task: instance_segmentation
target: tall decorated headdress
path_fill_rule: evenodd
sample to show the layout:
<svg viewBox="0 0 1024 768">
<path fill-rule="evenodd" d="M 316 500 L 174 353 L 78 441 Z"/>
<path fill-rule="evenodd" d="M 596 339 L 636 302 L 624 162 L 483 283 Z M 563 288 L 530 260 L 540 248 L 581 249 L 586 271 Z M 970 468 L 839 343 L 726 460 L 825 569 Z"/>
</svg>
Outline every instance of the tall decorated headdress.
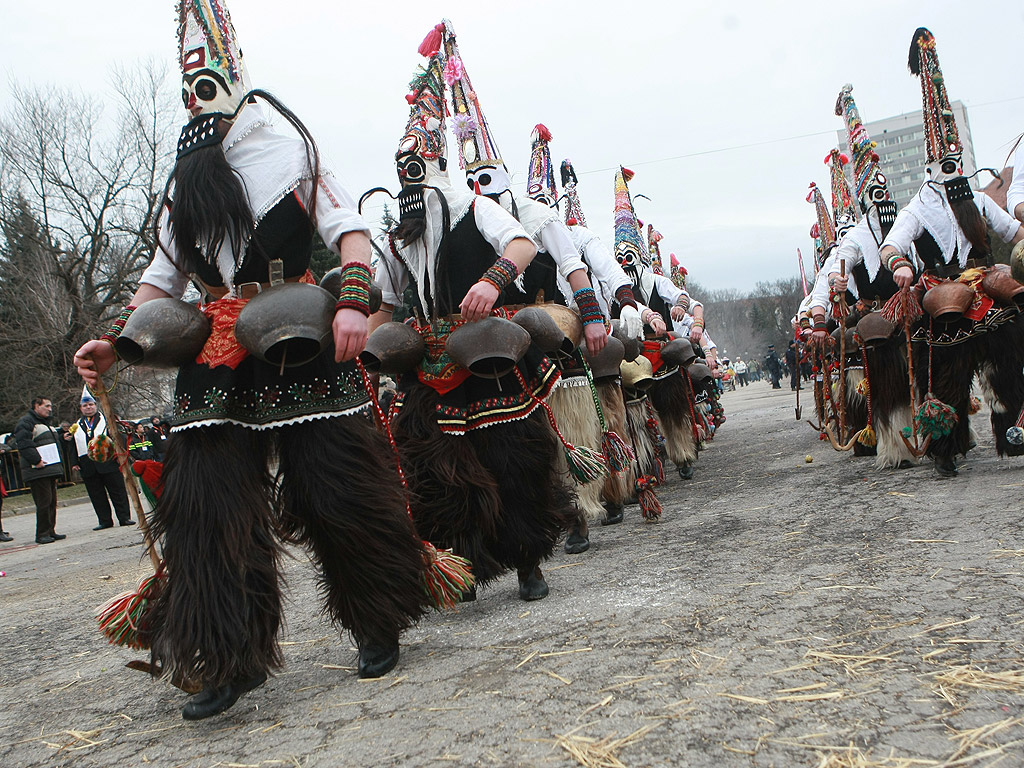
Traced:
<svg viewBox="0 0 1024 768">
<path fill-rule="evenodd" d="M 571 226 L 578 225 L 586 227 L 586 221 L 577 192 L 578 181 L 570 160 L 567 158 L 561 163 L 560 170 L 563 189 L 563 196 L 567 203 L 566 212 L 566 225 Z"/>
<path fill-rule="evenodd" d="M 186 109 L 200 108 L 203 114 L 233 114 L 250 88 L 241 49 L 227 9 L 222 0 L 179 0 L 177 5 L 179 62 L 183 78 L 183 102 Z"/>
<path fill-rule="evenodd" d="M 419 53 L 429 60 L 418 66 L 410 83 L 406 100 L 410 106 L 409 117 L 395 156 L 397 170 L 402 187 L 398 197 L 401 222 L 411 219 L 425 219 L 426 211 L 423 198 L 423 185 L 431 184 L 434 178 L 445 175 L 447 169 L 445 127 L 445 110 L 443 70 L 443 53 L 440 49 L 442 25 L 437 25 L 427 36 L 419 47 Z"/>
<path fill-rule="evenodd" d="M 824 197 L 816 184 L 812 181 L 809 186 L 810 190 L 806 198 L 807 201 L 815 206 L 816 220 L 810 231 L 810 235 L 815 241 L 815 251 L 816 273 L 823 265 L 826 257 L 836 241 L 836 234 L 833 221 Z"/>
<path fill-rule="evenodd" d="M 858 217 L 857 210 L 844 169 L 849 160 L 845 154 L 841 154 L 838 149 L 833 148 L 825 159 L 825 164 L 829 167 L 831 180 L 833 217 L 836 241 L 841 239 L 845 233 L 855 225 Z"/>
<path fill-rule="evenodd" d="M 550 207 L 558 200 L 558 193 L 554 176 L 549 144 L 552 138 L 550 131 L 542 124 L 537 124 L 531 134 L 531 154 L 529 168 L 529 176 L 527 186 L 527 196 Z"/>
<path fill-rule="evenodd" d="M 663 235 L 659 232 L 651 224 L 647 224 L 647 233 L 648 249 L 652 270 L 655 274 L 662 275 L 664 272 L 660 252 L 659 242 L 663 239 Z"/>
<path fill-rule="evenodd" d="M 937 181 L 962 175 L 962 147 L 954 114 L 951 108 L 942 72 L 939 65 L 934 36 L 925 28 L 917 28 L 910 46 L 908 65 L 911 73 L 919 77 L 922 91 L 923 119 L 928 169 L 932 179 Z"/>
<path fill-rule="evenodd" d="M 451 89 L 452 113 L 452 127 L 458 147 L 460 166 L 466 173 L 468 186 L 478 194 L 495 195 L 510 189 L 511 181 L 488 125 L 458 48 L 457 39 L 450 21 L 444 20 L 443 44 L 446 61 L 444 67 L 444 81 Z"/>
<path fill-rule="evenodd" d="M 879 163 L 880 159 L 876 151 L 877 144 L 871 138 L 864 125 L 852 93 L 853 88 L 852 84 L 845 84 L 836 99 L 835 114 L 843 118 L 846 125 L 848 146 L 852 159 L 852 174 L 854 185 L 854 192 L 861 205 L 861 210 L 866 212 L 869 207 L 890 199 L 886 178 L 880 169 Z"/>
<path fill-rule="evenodd" d="M 685 289 L 686 285 L 687 270 L 682 266 L 674 253 L 670 253 L 670 279 L 678 288 Z"/>
<path fill-rule="evenodd" d="M 644 240 L 641 234 L 628 187 L 628 182 L 635 175 L 632 171 L 620 166 L 615 177 L 614 225 L 615 233 L 615 257 L 623 268 L 635 280 L 639 273 L 649 262 L 649 258 Z"/>
</svg>

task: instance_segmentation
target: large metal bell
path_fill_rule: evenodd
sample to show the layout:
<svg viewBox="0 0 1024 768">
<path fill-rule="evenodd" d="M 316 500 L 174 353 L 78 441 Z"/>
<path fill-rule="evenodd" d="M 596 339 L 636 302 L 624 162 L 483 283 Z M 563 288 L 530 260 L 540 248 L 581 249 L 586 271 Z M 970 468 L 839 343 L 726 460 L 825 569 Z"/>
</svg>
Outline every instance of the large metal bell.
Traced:
<svg viewBox="0 0 1024 768">
<path fill-rule="evenodd" d="M 154 299 L 143 303 L 131 314 L 115 344 L 116 355 L 129 365 L 138 364 L 156 367 L 178 367 L 196 358 L 200 353 L 210 334 L 210 324 L 207 318 L 196 306 L 170 297 Z"/>
<path fill-rule="evenodd" d="M 372 373 L 384 373 L 390 375 L 400 375 L 414 368 L 423 358 L 426 352 L 426 347 L 423 337 L 409 325 L 397 322 L 386 322 L 379 326 L 368 338 L 365 349 L 359 356 L 366 369 Z"/>
<path fill-rule="evenodd" d="M 528 306 L 515 313 L 512 319 L 513 322 L 527 330 L 533 342 L 547 355 L 552 355 L 560 351 L 566 336 L 550 314 L 537 306 Z"/>
<path fill-rule="evenodd" d="M 491 316 L 459 327 L 450 334 L 446 342 L 446 350 L 455 362 L 480 378 L 496 379 L 508 374 L 528 350 L 531 343 L 530 334 L 522 327 L 506 319 Z"/>
<path fill-rule="evenodd" d="M 623 388 L 632 390 L 645 391 L 654 383 L 652 366 L 649 360 L 642 355 L 631 361 L 623 361 L 620 365 L 620 372 Z"/>
<path fill-rule="evenodd" d="M 952 322 L 960 318 L 972 304 L 975 292 L 968 286 L 962 283 L 954 281 L 946 281 L 927 290 L 922 301 L 922 306 L 933 319 L 943 322 Z"/>
<path fill-rule="evenodd" d="M 690 341 L 689 338 L 676 338 L 664 345 L 661 351 L 661 358 L 668 366 L 686 366 L 696 358 L 696 354 Z"/>
<path fill-rule="evenodd" d="M 550 315 L 563 334 L 563 338 L 557 352 L 568 357 L 572 356 L 583 338 L 583 324 L 578 312 L 558 303 L 543 303 L 534 306 Z"/>
<path fill-rule="evenodd" d="M 861 318 L 856 325 L 856 332 L 866 347 L 873 347 L 883 343 L 895 332 L 895 326 L 883 317 L 881 311 L 872 311 Z"/>
<path fill-rule="evenodd" d="M 604 347 L 596 355 L 591 356 L 585 345 L 582 349 L 585 359 L 590 367 L 595 380 L 620 376 L 620 366 L 624 358 L 624 345 L 617 338 L 609 337 Z"/>
<path fill-rule="evenodd" d="M 708 386 L 713 381 L 714 377 L 710 367 L 703 363 L 698 362 L 688 366 L 687 371 L 695 388 L 702 388 Z"/>
<path fill-rule="evenodd" d="M 624 346 L 624 359 L 628 362 L 634 361 L 641 352 L 641 346 L 639 340 L 628 335 L 625 330 L 625 324 L 620 320 L 616 319 L 611 321 L 612 332 L 612 336 L 622 342 Z"/>
<path fill-rule="evenodd" d="M 303 283 L 281 283 L 264 290 L 245 304 L 235 325 L 235 337 L 255 357 L 274 366 L 293 367 L 308 363 L 333 344 L 332 326 L 337 298 L 320 287 Z"/>
<path fill-rule="evenodd" d="M 1019 307 L 1024 307 L 1024 286 L 1012 274 L 1011 267 L 1004 264 L 997 264 L 989 269 L 982 281 L 982 288 L 986 294 L 1002 305 L 1015 305 Z"/>
</svg>

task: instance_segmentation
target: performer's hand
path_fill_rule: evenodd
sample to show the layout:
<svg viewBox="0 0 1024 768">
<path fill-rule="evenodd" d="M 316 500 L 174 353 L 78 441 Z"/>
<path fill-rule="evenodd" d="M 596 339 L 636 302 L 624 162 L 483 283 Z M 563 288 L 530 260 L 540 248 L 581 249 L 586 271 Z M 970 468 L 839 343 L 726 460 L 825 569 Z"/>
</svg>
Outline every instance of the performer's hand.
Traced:
<svg viewBox="0 0 1024 768">
<path fill-rule="evenodd" d="M 636 339 L 642 336 L 643 330 L 643 322 L 637 309 L 631 306 L 623 306 L 621 309 L 619 319 L 623 322 L 626 333 L 630 338 Z"/>
<path fill-rule="evenodd" d="M 485 318 L 489 315 L 499 295 L 497 287 L 486 281 L 478 281 L 469 289 L 460 306 L 460 310 L 463 319 L 471 322 Z"/>
<path fill-rule="evenodd" d="M 90 388 L 98 389 L 101 375 L 115 363 L 116 357 L 113 346 L 106 341 L 92 340 L 84 344 L 75 354 L 73 361 L 78 373 Z"/>
<path fill-rule="evenodd" d="M 846 292 L 849 280 L 848 276 L 844 276 L 837 273 L 829 274 L 829 280 L 837 292 Z"/>
<path fill-rule="evenodd" d="M 675 305 L 670 310 L 670 315 L 672 319 L 677 321 L 681 321 L 685 318 L 686 313 L 685 309 L 681 306 Z"/>
<path fill-rule="evenodd" d="M 357 310 L 344 307 L 336 312 L 332 325 L 335 348 L 335 362 L 342 362 L 352 360 L 365 349 L 368 334 L 367 329 L 367 317 Z"/>
<path fill-rule="evenodd" d="M 703 328 L 695 325 L 690 328 L 689 338 L 692 343 L 700 344 L 702 340 L 703 336 Z"/>
<path fill-rule="evenodd" d="M 595 322 L 584 325 L 584 333 L 586 346 L 588 351 L 591 356 L 595 355 L 602 350 L 607 343 L 607 334 L 604 324 Z"/>
<path fill-rule="evenodd" d="M 823 350 L 827 347 L 831 339 L 827 332 L 822 329 L 812 331 L 808 344 L 815 349 Z"/>
<path fill-rule="evenodd" d="M 663 336 L 667 331 L 666 324 L 660 314 L 652 313 L 651 319 L 647 322 L 657 336 Z"/>
<path fill-rule="evenodd" d="M 909 288 L 913 282 L 913 271 L 910 267 L 904 266 L 896 269 L 893 276 L 896 283 L 901 290 Z"/>
</svg>

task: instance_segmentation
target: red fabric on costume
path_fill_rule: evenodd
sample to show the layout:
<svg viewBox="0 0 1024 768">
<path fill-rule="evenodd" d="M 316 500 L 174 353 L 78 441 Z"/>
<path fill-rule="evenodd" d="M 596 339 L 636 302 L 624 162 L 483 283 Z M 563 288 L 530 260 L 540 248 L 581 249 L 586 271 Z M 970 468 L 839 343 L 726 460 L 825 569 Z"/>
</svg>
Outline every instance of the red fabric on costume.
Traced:
<svg viewBox="0 0 1024 768">
<path fill-rule="evenodd" d="M 652 366 L 652 371 L 656 372 L 664 366 L 661 354 L 662 344 L 657 341 L 644 341 L 643 346 L 642 355 L 649 360 Z"/>
<path fill-rule="evenodd" d="M 162 493 L 162 475 L 163 463 L 153 460 L 135 460 L 132 465 L 133 471 L 158 500 Z"/>
</svg>

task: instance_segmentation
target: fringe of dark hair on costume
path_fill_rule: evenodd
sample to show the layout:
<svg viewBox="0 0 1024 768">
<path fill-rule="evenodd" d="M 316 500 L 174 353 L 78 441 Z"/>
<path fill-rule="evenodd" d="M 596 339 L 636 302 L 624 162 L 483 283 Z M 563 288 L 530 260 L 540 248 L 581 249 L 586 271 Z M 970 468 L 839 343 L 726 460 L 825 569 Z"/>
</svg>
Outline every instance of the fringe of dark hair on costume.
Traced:
<svg viewBox="0 0 1024 768">
<path fill-rule="evenodd" d="M 875 347 L 868 349 L 868 363 L 872 416 L 876 429 L 879 424 L 891 424 L 894 413 L 908 406 L 911 402 L 909 390 L 905 341 L 901 334 L 892 337 Z M 918 364 L 926 365 L 926 358 Z"/>
<path fill-rule="evenodd" d="M 932 392 L 939 401 L 956 409 L 957 419 L 951 433 L 941 438 L 932 438 L 927 454 L 932 457 L 953 458 L 966 453 L 970 444 L 969 427 L 969 406 L 975 366 L 974 361 L 979 353 L 975 345 L 979 340 L 975 338 L 953 346 L 933 346 L 932 351 Z M 913 347 L 916 385 L 919 392 L 928 394 L 928 346 L 926 342 L 916 342 Z"/>
<path fill-rule="evenodd" d="M 1024 367 L 1024 316 L 1018 314 L 1011 320 L 985 335 L 983 351 L 984 355 L 981 380 L 992 409 L 990 420 L 998 454 L 1002 457 L 1024 455 L 1024 446 L 1011 445 L 1006 437 L 1006 430 L 1015 425 L 1024 402 L 1024 377 L 1021 372 Z"/>
<path fill-rule="evenodd" d="M 482 464 L 498 482 L 501 510 L 495 535 L 487 544 L 492 556 L 505 568 L 530 569 L 550 556 L 560 535 L 575 522 L 577 515 L 570 493 L 560 481 L 556 468 L 557 452 L 563 450 L 547 420 L 538 409 L 525 419 L 474 430 L 467 435 Z"/>
<path fill-rule="evenodd" d="M 950 202 L 950 207 L 959 225 L 971 243 L 973 256 L 980 257 L 987 256 L 990 252 L 991 248 L 988 237 L 987 225 L 973 198 Z"/>
<path fill-rule="evenodd" d="M 167 583 L 152 608 L 151 660 L 172 678 L 180 676 L 203 685 L 217 685 L 281 667 L 282 657 L 276 639 L 282 618 L 282 599 L 278 569 L 281 550 L 276 539 L 270 507 L 271 479 L 267 470 L 268 438 L 258 431 L 227 425 L 184 430 L 171 436 L 163 474 L 164 489 L 150 520 L 152 535 L 161 542 L 168 575 Z"/>
<path fill-rule="evenodd" d="M 279 471 L 278 513 L 283 534 L 290 541 L 305 546 L 313 555 L 319 571 L 325 614 L 350 631 L 358 642 L 397 639 L 400 631 L 412 625 L 427 609 L 429 600 L 424 584 L 425 552 L 406 511 L 405 499 L 390 446 L 365 415 L 312 420 L 278 429 Z"/>
<path fill-rule="evenodd" d="M 629 429 L 626 420 L 626 409 L 620 385 L 615 381 L 597 381 L 596 387 L 608 430 L 617 434 L 626 442 L 631 444 Z M 603 492 L 605 500 L 613 504 L 626 504 L 631 497 L 636 474 L 630 466 L 628 470 L 617 475 L 612 472 L 606 480 Z"/>
<path fill-rule="evenodd" d="M 657 412 L 662 431 L 666 439 L 666 452 L 670 460 L 678 466 L 696 460 L 697 455 L 690 410 L 690 385 L 681 372 L 655 381 L 648 392 L 651 403 Z"/>
<path fill-rule="evenodd" d="M 846 401 L 845 424 L 848 435 L 852 435 L 867 426 L 868 420 L 867 398 L 858 391 L 858 386 L 864 378 L 863 369 L 846 369 Z M 876 452 L 875 446 L 868 446 L 856 441 L 853 448 L 855 456 L 874 456 Z"/>
<path fill-rule="evenodd" d="M 175 189 L 171 216 L 173 223 L 171 229 L 180 270 L 187 273 L 194 272 L 198 263 L 208 260 L 212 263 L 223 243 L 227 241 L 234 252 L 236 268 L 240 265 L 245 244 L 249 242 L 255 228 L 252 212 L 240 177 L 227 160 L 221 145 L 211 145 L 191 152 L 178 160 L 172 173 Z M 197 247 L 196 243 L 202 243 L 207 252 L 205 256 Z M 219 121 L 217 131 L 225 131 L 224 122 Z M 165 189 L 165 204 L 170 202 Z"/>
<path fill-rule="evenodd" d="M 496 536 L 501 504 L 496 478 L 481 463 L 471 442 L 465 437 L 443 434 L 437 425 L 436 408 L 439 397 L 435 391 L 416 382 L 409 387 L 391 425 L 409 488 L 413 518 L 419 535 L 439 549 L 451 549 L 455 554 L 470 559 L 478 586 L 503 573 L 503 567 L 490 552 L 487 544 Z"/>
</svg>

